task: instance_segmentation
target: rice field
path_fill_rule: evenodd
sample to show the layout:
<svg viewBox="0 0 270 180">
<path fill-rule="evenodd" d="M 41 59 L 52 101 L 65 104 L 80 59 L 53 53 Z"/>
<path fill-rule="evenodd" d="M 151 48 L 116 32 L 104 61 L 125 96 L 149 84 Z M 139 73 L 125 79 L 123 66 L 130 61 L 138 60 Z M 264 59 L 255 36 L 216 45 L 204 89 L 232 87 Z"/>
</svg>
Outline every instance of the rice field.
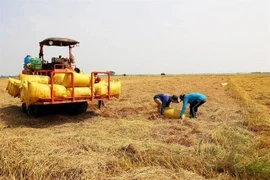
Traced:
<svg viewBox="0 0 270 180">
<path fill-rule="evenodd" d="M 138 180 L 153 179 L 157 180 L 176 179 L 190 180 L 209 179 L 229 180 L 234 179 L 270 179 L 270 89 L 270 74 L 243 74 L 241 75 L 177 75 L 155 76 L 112 76 L 112 80 L 120 80 L 122 84 L 122 93 L 119 99 L 113 99 L 105 102 L 105 107 L 98 109 L 97 102 L 90 102 L 86 113 L 76 116 L 69 116 L 61 114 L 49 115 L 34 119 L 29 117 L 22 112 L 20 99 L 11 97 L 6 90 L 8 78 L 0 78 L 0 138 L 0 179 L 87 179 Z M 156 109 L 153 97 L 156 93 L 181 94 L 190 92 L 199 92 L 205 94 L 208 98 L 206 103 L 199 107 L 198 119 L 194 120 L 187 118 L 183 120 L 160 118 L 156 116 Z M 180 109 L 182 104 L 172 104 L 173 108 Z M 221 83 L 229 83 L 223 87 Z"/>
</svg>

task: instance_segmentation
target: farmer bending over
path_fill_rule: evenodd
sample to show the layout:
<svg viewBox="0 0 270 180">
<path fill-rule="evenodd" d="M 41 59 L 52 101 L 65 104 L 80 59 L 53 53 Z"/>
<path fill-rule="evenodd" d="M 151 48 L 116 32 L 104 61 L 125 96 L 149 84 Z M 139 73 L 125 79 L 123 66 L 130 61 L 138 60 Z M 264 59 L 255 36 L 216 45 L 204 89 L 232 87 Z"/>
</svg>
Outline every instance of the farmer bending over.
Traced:
<svg viewBox="0 0 270 180">
<path fill-rule="evenodd" d="M 159 115 L 164 115 L 164 111 L 165 107 L 169 107 L 171 102 L 174 103 L 179 103 L 178 98 L 178 96 L 174 95 L 171 96 L 167 94 L 156 94 L 154 97 L 154 101 L 156 102 L 157 106 L 157 112 L 161 114 Z"/>
<path fill-rule="evenodd" d="M 183 116 L 186 110 L 187 104 L 190 104 L 190 118 L 197 118 L 196 113 L 197 115 L 198 107 L 205 103 L 207 98 L 206 97 L 205 95 L 198 93 L 190 93 L 188 94 L 182 94 L 178 97 L 181 99 L 179 100 L 184 102 L 183 103 L 182 109 L 180 115 L 180 117 L 182 120 L 184 116 Z"/>
</svg>

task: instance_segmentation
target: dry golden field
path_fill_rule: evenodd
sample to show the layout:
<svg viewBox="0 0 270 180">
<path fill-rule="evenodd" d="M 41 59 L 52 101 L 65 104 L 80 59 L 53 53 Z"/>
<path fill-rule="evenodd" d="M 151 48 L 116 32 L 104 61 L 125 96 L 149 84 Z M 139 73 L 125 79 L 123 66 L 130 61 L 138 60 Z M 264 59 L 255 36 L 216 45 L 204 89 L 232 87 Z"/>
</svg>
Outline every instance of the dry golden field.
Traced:
<svg viewBox="0 0 270 180">
<path fill-rule="evenodd" d="M 97 102 L 90 102 L 87 113 L 76 116 L 69 116 L 58 114 L 32 119 L 22 112 L 20 99 L 11 97 L 6 91 L 7 79 L 0 79 L 0 179 L 26 179 L 30 180 L 43 179 L 79 179 L 146 180 L 160 180 L 181 179 L 186 180 L 209 179 L 227 180 L 236 179 L 270 179 L 270 79 L 270 75 L 195 75 L 161 76 L 113 76 L 112 78 L 122 80 L 122 93 L 120 99 L 105 101 L 105 107 L 97 110 Z M 160 92 L 178 95 L 182 93 L 201 92 L 208 97 L 207 102 L 199 108 L 198 119 L 194 120 L 187 118 L 183 120 L 156 118 L 155 114 L 156 110 L 153 95 Z M 183 104 L 172 104 L 172 107 L 180 109 Z M 220 86 L 223 82 L 228 82 L 228 86 Z"/>
</svg>

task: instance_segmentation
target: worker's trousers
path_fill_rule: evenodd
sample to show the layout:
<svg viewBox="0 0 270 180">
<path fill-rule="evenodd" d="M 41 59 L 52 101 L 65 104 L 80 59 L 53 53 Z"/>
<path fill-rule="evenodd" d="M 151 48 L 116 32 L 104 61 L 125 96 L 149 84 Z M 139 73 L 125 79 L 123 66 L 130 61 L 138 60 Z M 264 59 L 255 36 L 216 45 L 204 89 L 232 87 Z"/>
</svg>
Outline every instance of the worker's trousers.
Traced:
<svg viewBox="0 0 270 180">
<path fill-rule="evenodd" d="M 191 103 L 190 104 L 190 114 L 191 118 L 197 118 L 196 113 L 197 115 L 198 107 L 200 106 L 206 102 L 207 101 L 197 100 Z"/>
<path fill-rule="evenodd" d="M 154 98 L 155 103 L 156 101 L 157 107 L 157 113 L 160 113 L 161 112 L 162 102 L 159 98 Z"/>
</svg>

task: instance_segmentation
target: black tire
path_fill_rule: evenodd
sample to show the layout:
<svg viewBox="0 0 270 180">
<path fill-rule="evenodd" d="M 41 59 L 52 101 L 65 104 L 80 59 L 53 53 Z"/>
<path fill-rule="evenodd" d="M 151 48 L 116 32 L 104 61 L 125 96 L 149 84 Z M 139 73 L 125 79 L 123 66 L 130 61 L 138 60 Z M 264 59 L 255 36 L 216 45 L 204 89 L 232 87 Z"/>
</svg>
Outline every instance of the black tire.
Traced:
<svg viewBox="0 0 270 180">
<path fill-rule="evenodd" d="M 27 109 L 27 112 L 30 117 L 35 118 L 39 117 L 40 115 L 40 107 L 37 105 L 29 105 Z"/>
<path fill-rule="evenodd" d="M 88 107 L 88 102 L 84 102 L 80 103 L 80 104 L 78 108 L 80 109 L 77 110 L 79 114 L 85 113 L 87 111 Z"/>
<path fill-rule="evenodd" d="M 24 101 L 21 106 L 22 108 L 23 113 L 27 114 L 28 113 L 26 103 Z"/>
<path fill-rule="evenodd" d="M 79 103 L 72 103 L 66 104 L 66 113 L 70 115 L 76 115 L 81 114 L 86 112 L 88 107 L 88 102 L 83 102 Z"/>
</svg>

